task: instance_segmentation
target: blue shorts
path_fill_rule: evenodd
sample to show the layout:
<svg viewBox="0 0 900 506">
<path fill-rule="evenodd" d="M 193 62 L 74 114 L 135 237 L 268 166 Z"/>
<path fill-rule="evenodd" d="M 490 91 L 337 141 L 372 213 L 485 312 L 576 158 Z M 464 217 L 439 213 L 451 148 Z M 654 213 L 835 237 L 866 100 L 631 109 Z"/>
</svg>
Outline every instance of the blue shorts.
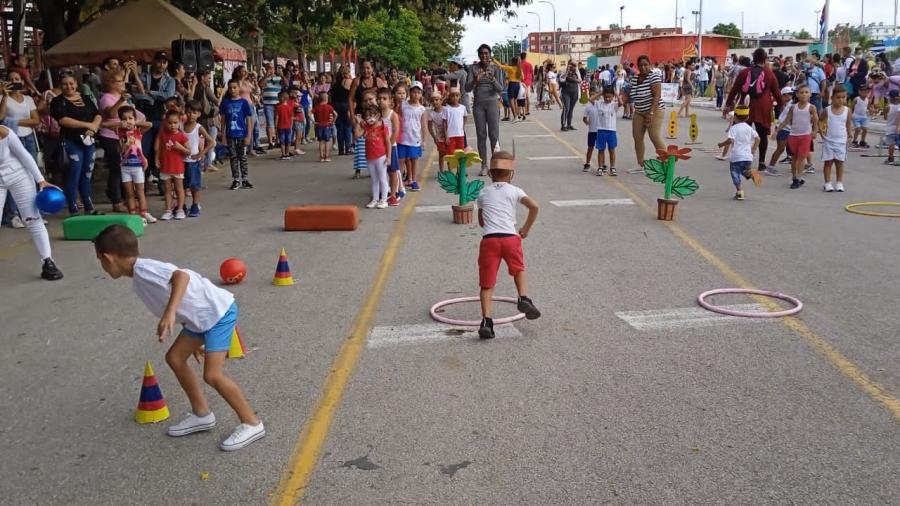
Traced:
<svg viewBox="0 0 900 506">
<path fill-rule="evenodd" d="M 288 145 L 292 144 L 293 140 L 293 130 L 289 128 L 285 129 L 278 128 L 278 137 L 280 144 L 287 146 Z"/>
<path fill-rule="evenodd" d="M 776 140 L 780 142 L 787 141 L 787 140 L 790 135 L 790 130 L 784 129 L 782 129 L 777 132 L 776 136 Z"/>
<path fill-rule="evenodd" d="M 889 145 L 900 145 L 900 135 L 894 134 L 886 134 L 885 137 L 885 142 Z"/>
<path fill-rule="evenodd" d="M 401 144 L 398 144 L 397 149 L 398 158 L 405 159 L 417 159 L 421 158 L 422 154 L 422 148 L 419 146 L 413 146 Z"/>
<path fill-rule="evenodd" d="M 509 96 L 507 91 L 503 91 L 501 95 L 502 101 L 504 108 L 510 108 Z"/>
<path fill-rule="evenodd" d="M 199 190 L 202 186 L 202 180 L 201 161 L 194 161 L 190 162 L 185 162 L 184 185 L 185 189 Z"/>
<path fill-rule="evenodd" d="M 617 146 L 617 140 L 616 131 L 610 130 L 598 130 L 596 139 L 595 148 L 601 151 L 607 149 L 614 150 Z"/>
<path fill-rule="evenodd" d="M 595 147 L 597 138 L 597 132 L 595 131 L 593 132 L 588 132 L 587 142 L 587 146 L 589 149 L 593 149 Z"/>
<path fill-rule="evenodd" d="M 868 117 L 862 118 L 853 117 L 852 122 L 854 127 L 857 128 L 868 128 L 869 124 L 870 121 Z"/>
<path fill-rule="evenodd" d="M 204 340 L 205 352 L 227 352 L 230 348 L 232 335 L 236 326 L 238 318 L 237 304 L 233 303 L 228 310 L 218 322 L 211 328 L 205 332 L 199 333 L 183 328 L 180 333 L 191 337 Z"/>
<path fill-rule="evenodd" d="M 333 130 L 331 126 L 318 126 L 317 124 L 315 132 L 316 138 L 321 142 L 327 142 L 331 140 L 332 136 L 332 132 Z"/>
<path fill-rule="evenodd" d="M 752 161 L 741 161 L 739 162 L 730 162 L 730 171 L 733 183 L 735 186 L 739 186 L 741 183 L 741 177 L 750 178 L 744 175 L 745 172 L 751 170 Z"/>
<path fill-rule="evenodd" d="M 390 166 L 387 169 L 388 172 L 398 172 L 400 169 L 398 151 L 398 145 L 394 145 L 392 148 L 391 155 L 392 153 Z"/>
<path fill-rule="evenodd" d="M 294 120 L 293 123 L 293 128 L 299 132 L 303 132 L 305 129 L 305 122 Z"/>
</svg>

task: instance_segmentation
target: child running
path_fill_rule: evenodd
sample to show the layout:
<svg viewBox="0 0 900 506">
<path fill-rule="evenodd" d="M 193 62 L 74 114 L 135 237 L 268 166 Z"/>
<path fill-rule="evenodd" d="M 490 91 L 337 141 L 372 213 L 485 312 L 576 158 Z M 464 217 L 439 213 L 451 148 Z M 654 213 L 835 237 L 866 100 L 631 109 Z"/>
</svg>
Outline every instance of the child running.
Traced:
<svg viewBox="0 0 900 506">
<path fill-rule="evenodd" d="M 417 181 L 418 162 L 422 155 L 425 146 L 423 131 L 427 131 L 428 115 L 425 114 L 426 108 L 421 103 L 423 90 L 421 82 L 413 82 L 409 90 L 409 100 L 401 103 L 402 120 L 398 148 L 398 156 L 400 160 L 401 166 L 405 166 L 406 172 L 407 186 L 410 191 L 419 191 L 420 187 Z"/>
<path fill-rule="evenodd" d="M 429 113 L 428 130 L 434 142 L 438 152 L 439 172 L 443 171 L 445 166 L 443 157 L 448 154 L 447 139 L 447 122 L 444 111 L 442 95 L 438 92 L 434 92 L 431 97 L 432 109 Z"/>
<path fill-rule="evenodd" d="M 279 143 L 281 148 L 281 160 L 288 160 L 292 158 L 291 148 L 293 141 L 294 121 L 297 105 L 289 99 L 289 93 L 283 90 L 279 95 L 279 101 L 275 108 L 275 121 L 277 129 Z"/>
<path fill-rule="evenodd" d="M 166 221 L 173 219 L 180 220 L 185 219 L 184 205 L 185 201 L 184 183 L 185 171 L 184 157 L 192 154 L 187 146 L 188 138 L 186 134 L 180 130 L 180 113 L 176 111 L 168 111 L 164 117 L 164 127 L 156 137 L 154 150 L 157 165 L 160 169 L 160 178 L 165 186 L 164 190 L 166 209 L 159 219 Z M 173 190 L 177 196 L 173 207 L 172 196 Z"/>
<path fill-rule="evenodd" d="M 735 112 L 735 118 L 734 125 L 729 129 L 727 139 L 719 143 L 719 147 L 730 146 L 730 170 L 732 181 L 736 190 L 734 199 L 740 201 L 745 200 L 745 196 L 741 183 L 741 177 L 752 179 L 758 187 L 762 178 L 758 170 L 752 169 L 753 155 L 759 145 L 760 137 L 754 128 L 750 126 L 749 107 L 736 107 Z"/>
<path fill-rule="evenodd" d="M 617 176 L 616 163 L 616 154 L 615 150 L 617 146 L 616 121 L 617 115 L 618 103 L 615 99 L 614 90 L 610 87 L 606 87 L 603 92 L 603 101 L 597 104 L 597 108 L 599 115 L 599 120 L 595 147 L 598 153 L 598 168 L 596 174 L 598 176 L 603 176 L 607 170 L 604 151 L 608 151 L 610 164 L 608 171 L 610 176 Z"/>
<path fill-rule="evenodd" d="M 328 102 L 328 95 L 325 91 L 318 95 L 319 102 L 313 109 L 313 115 L 315 119 L 316 125 L 315 135 L 319 142 L 319 146 L 320 162 L 331 162 L 330 153 L 330 143 L 334 124 L 337 117 L 335 110 Z"/>
<path fill-rule="evenodd" d="M 169 427 L 166 434 L 176 437 L 209 430 L 216 426 L 216 419 L 207 402 L 198 379 L 187 361 L 192 356 L 203 356 L 203 378 L 234 409 L 241 423 L 219 446 L 222 451 L 236 451 L 265 436 L 264 427 L 237 384 L 224 373 L 224 365 L 238 317 L 238 311 L 233 294 L 216 286 L 196 272 L 179 268 L 172 264 L 140 257 L 137 236 L 128 228 L 121 225 L 109 225 L 94 240 L 95 252 L 103 270 L 115 280 L 123 276 L 131 278 L 135 294 L 159 320 L 156 331 L 160 343 L 170 336 L 176 324 L 184 326 L 166 354 L 166 360 L 186 394 L 191 405 L 191 413 L 182 421 Z"/>
<path fill-rule="evenodd" d="M 522 244 L 522 240 L 527 237 L 538 215 L 539 207 L 536 201 L 528 196 L 523 190 L 511 184 L 515 171 L 515 161 L 512 155 L 505 151 L 496 151 L 490 160 L 490 176 L 493 183 L 484 187 L 477 200 L 479 226 L 483 227 L 483 237 L 480 244 L 478 262 L 479 268 L 480 298 L 483 317 L 479 330 L 479 336 L 483 339 L 495 338 L 492 315 L 492 297 L 501 260 L 506 262 L 509 274 L 513 277 L 519 295 L 517 307 L 530 320 L 538 318 L 541 314 L 528 296 L 528 289 Z M 517 231 L 516 213 L 519 202 L 529 210 L 525 225 Z"/>
<path fill-rule="evenodd" d="M 853 114 L 852 121 L 854 128 L 852 140 L 852 147 L 857 148 L 867 148 L 871 147 L 866 143 L 866 137 L 870 121 L 868 112 L 869 110 L 869 105 L 868 101 L 869 89 L 867 85 L 863 84 L 858 90 L 859 96 L 853 99 Z"/>
<path fill-rule="evenodd" d="M 809 101 L 811 94 L 809 87 L 804 84 L 796 88 L 797 103 L 790 106 L 785 120 L 779 125 L 779 129 L 783 129 L 786 125 L 791 125 L 791 132 L 788 138 L 787 145 L 792 155 L 792 178 L 791 189 L 799 189 L 805 182 L 801 177 L 805 162 L 811 151 L 812 140 L 818 133 L 818 117 L 816 109 Z"/>
<path fill-rule="evenodd" d="M 142 144 L 143 135 L 153 126 L 148 121 L 138 122 L 135 109 L 130 106 L 126 105 L 119 108 L 117 112 L 120 121 L 104 122 L 103 126 L 107 128 L 116 128 L 120 149 L 122 182 L 125 190 L 127 207 L 130 214 L 139 214 L 145 223 L 149 224 L 156 223 L 157 219 L 149 213 L 144 189 L 145 175 L 149 164 L 143 153 Z"/>
<path fill-rule="evenodd" d="M 843 170 L 847 155 L 848 143 L 851 139 L 852 119 L 848 109 L 845 105 L 847 97 L 847 90 L 840 84 L 833 89 L 831 100 L 831 106 L 823 111 L 820 121 L 820 133 L 823 139 L 822 154 L 824 165 L 824 177 L 825 181 L 823 189 L 826 192 L 841 192 L 845 191 L 843 183 Z M 831 177 L 832 164 L 836 170 L 836 182 L 832 186 Z M 896 125 L 892 131 L 896 133 Z M 897 97 L 891 97 L 892 101 Z"/>
<path fill-rule="evenodd" d="M 365 145 L 364 151 L 371 180 L 372 190 L 372 199 L 365 207 L 370 208 L 384 209 L 388 207 L 388 200 L 390 193 L 390 187 L 387 169 L 391 156 L 390 133 L 388 126 L 383 120 L 380 108 L 376 105 L 366 102 L 362 107 L 362 115 L 357 115 L 354 127 L 354 133 L 359 139 L 364 139 Z"/>
<path fill-rule="evenodd" d="M 230 190 L 236 190 L 241 188 L 250 189 L 254 188 L 248 178 L 248 170 L 247 152 L 251 144 L 251 136 L 253 128 L 252 112 L 248 101 L 240 96 L 240 80 L 232 79 L 228 84 L 228 96 L 222 99 L 219 109 L 221 118 L 222 132 L 221 136 L 223 144 L 227 144 L 231 153 L 230 165 L 233 180 Z"/>
<path fill-rule="evenodd" d="M 185 171 L 184 187 L 190 190 L 192 200 L 192 204 L 188 212 L 188 217 L 200 217 L 200 200 L 202 188 L 202 162 L 208 151 L 214 147 L 214 140 L 204 127 L 198 123 L 202 108 L 199 102 L 189 102 L 186 107 L 187 119 L 183 126 L 183 130 L 187 138 L 187 146 L 191 152 L 184 159 Z M 203 141 L 201 150 L 201 137 Z"/>
</svg>

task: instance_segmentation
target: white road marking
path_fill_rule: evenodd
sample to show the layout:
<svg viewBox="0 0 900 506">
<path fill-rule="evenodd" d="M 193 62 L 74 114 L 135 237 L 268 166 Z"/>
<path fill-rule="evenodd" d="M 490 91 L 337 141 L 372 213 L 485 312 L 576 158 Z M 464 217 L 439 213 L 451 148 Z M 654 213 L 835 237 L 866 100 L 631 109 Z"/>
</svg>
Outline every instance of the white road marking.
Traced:
<svg viewBox="0 0 900 506">
<path fill-rule="evenodd" d="M 615 315 L 637 330 L 661 330 L 665 329 L 703 327 L 725 325 L 740 322 L 745 323 L 773 321 L 773 318 L 756 318 L 736 317 L 712 312 L 700 307 L 660 310 L 630 311 L 615 312 Z M 751 303 L 749 304 L 738 304 L 722 306 L 728 309 L 743 311 L 767 311 L 761 304 Z"/>
<path fill-rule="evenodd" d="M 444 212 L 452 211 L 451 205 L 432 205 L 430 206 L 416 206 L 416 212 L 419 213 Z"/>
<path fill-rule="evenodd" d="M 377 326 L 373 328 L 369 335 L 366 346 L 370 349 L 398 346 L 403 346 L 460 340 L 478 340 L 477 329 L 472 328 L 454 327 L 444 324 L 434 323 L 432 324 L 418 324 L 391 326 Z M 495 326 L 495 333 L 497 338 L 513 338 L 523 336 L 512 324 Z"/>
<path fill-rule="evenodd" d="M 548 134 L 525 134 L 521 135 L 517 135 L 513 136 L 515 138 L 546 138 L 553 137 L 552 135 Z"/>
<path fill-rule="evenodd" d="M 528 157 L 528 160 L 533 161 L 555 160 L 574 159 L 581 159 L 584 157 L 578 156 L 573 156 L 566 155 L 564 156 L 546 156 Z"/>
<path fill-rule="evenodd" d="M 625 198 L 618 198 L 616 199 L 594 199 L 572 200 L 550 201 L 552 205 L 559 207 L 588 206 L 600 206 L 623 205 L 634 205 L 634 203 L 631 199 Z"/>
</svg>

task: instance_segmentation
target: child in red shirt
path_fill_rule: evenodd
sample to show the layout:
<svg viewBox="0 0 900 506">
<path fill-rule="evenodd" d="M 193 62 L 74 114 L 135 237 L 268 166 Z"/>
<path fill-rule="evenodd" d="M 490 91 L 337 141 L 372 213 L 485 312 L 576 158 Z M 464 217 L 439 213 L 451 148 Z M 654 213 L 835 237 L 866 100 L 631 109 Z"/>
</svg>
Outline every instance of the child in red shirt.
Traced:
<svg viewBox="0 0 900 506">
<path fill-rule="evenodd" d="M 293 155 L 304 155 L 305 153 L 300 147 L 303 142 L 303 137 L 306 127 L 306 119 L 300 98 L 300 90 L 293 86 L 290 90 L 290 101 L 294 106 L 293 131 L 294 144 Z"/>
<path fill-rule="evenodd" d="M 316 136 L 319 141 L 320 162 L 331 162 L 330 155 L 330 144 L 332 133 L 332 128 L 337 117 L 334 109 L 328 102 L 328 97 L 327 93 L 323 92 L 319 94 L 319 103 L 314 108 L 312 112 L 316 122 Z"/>
<path fill-rule="evenodd" d="M 290 147 L 293 141 L 293 126 L 295 111 L 295 105 L 292 101 L 288 99 L 288 92 L 282 91 L 279 95 L 279 103 L 275 108 L 276 124 L 282 155 L 280 160 L 287 160 L 291 158 Z"/>
<path fill-rule="evenodd" d="M 160 130 L 155 142 L 154 151 L 157 165 L 160 169 L 160 178 L 165 184 L 165 190 L 166 210 L 159 219 L 164 220 L 183 220 L 186 216 L 184 211 L 185 195 L 183 182 L 185 173 L 184 157 L 191 154 L 190 150 L 187 146 L 188 140 L 187 136 L 180 128 L 180 111 L 168 111 L 164 118 L 164 128 Z M 174 189 L 177 199 L 173 215 L 172 193 Z"/>
<path fill-rule="evenodd" d="M 373 208 L 384 209 L 388 207 L 387 200 L 390 190 L 387 171 L 391 155 L 391 141 L 388 128 L 384 123 L 381 113 L 377 105 L 367 104 L 362 107 L 362 114 L 355 117 L 354 134 L 357 138 L 365 135 L 365 153 L 368 169 L 371 177 L 372 191 L 372 200 L 365 206 L 369 209 Z"/>
</svg>

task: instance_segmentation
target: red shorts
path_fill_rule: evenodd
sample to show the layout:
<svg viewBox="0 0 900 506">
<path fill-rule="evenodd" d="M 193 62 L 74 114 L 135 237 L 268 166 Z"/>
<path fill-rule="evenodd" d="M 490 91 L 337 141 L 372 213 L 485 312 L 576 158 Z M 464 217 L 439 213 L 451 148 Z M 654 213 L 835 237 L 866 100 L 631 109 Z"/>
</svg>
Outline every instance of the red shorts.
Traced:
<svg viewBox="0 0 900 506">
<path fill-rule="evenodd" d="M 451 154 L 457 150 L 465 150 L 465 138 L 462 136 L 459 137 L 448 137 L 446 145 L 447 145 L 447 154 Z"/>
<path fill-rule="evenodd" d="M 513 276 L 525 270 L 524 257 L 522 247 L 522 238 L 518 235 L 503 237 L 486 237 L 481 240 L 478 260 L 480 288 L 493 288 L 496 284 L 496 280 L 501 260 L 506 262 L 509 274 Z"/>
<path fill-rule="evenodd" d="M 794 158 L 804 158 L 811 153 L 812 136 L 809 134 L 804 135 L 791 135 L 788 137 L 787 144 L 788 148 L 791 152 Z"/>
<path fill-rule="evenodd" d="M 448 154 L 448 146 L 447 142 L 436 142 L 436 147 L 438 151 L 440 157 L 442 157 Z"/>
</svg>

